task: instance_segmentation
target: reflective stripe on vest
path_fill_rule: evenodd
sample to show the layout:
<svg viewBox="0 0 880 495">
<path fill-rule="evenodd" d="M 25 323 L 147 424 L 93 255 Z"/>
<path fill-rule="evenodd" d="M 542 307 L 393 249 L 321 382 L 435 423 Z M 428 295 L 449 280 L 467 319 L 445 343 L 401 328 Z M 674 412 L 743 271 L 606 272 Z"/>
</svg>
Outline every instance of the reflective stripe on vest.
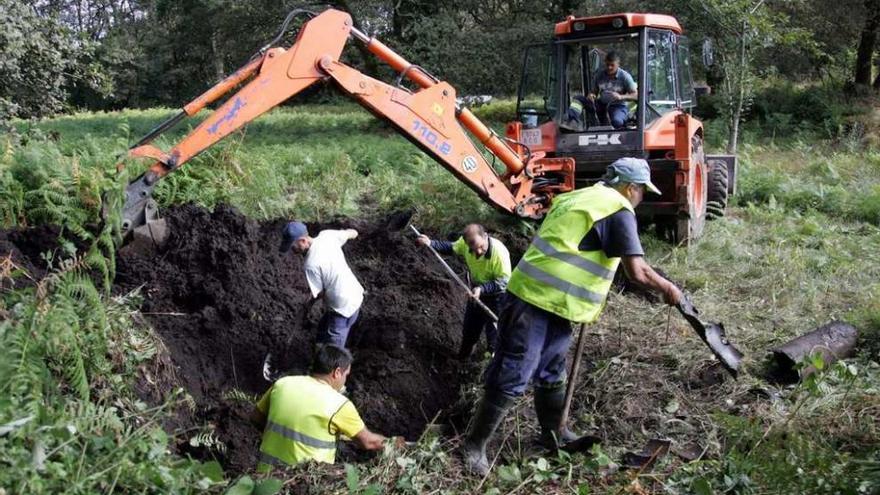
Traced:
<svg viewBox="0 0 880 495">
<path fill-rule="evenodd" d="M 324 449 L 336 449 L 336 441 L 324 441 L 298 432 L 273 422 L 269 421 L 266 428 L 287 438 L 312 447 Z"/>
<path fill-rule="evenodd" d="M 633 212 L 631 202 L 615 190 L 601 184 L 558 195 L 554 200 L 534 240 L 513 272 L 507 290 L 526 302 L 574 322 L 582 323 L 595 321 L 602 310 L 616 270 L 621 258 L 608 258 L 602 250 L 580 251 L 579 246 L 582 240 L 592 228 L 594 223 L 623 209 Z"/>
<path fill-rule="evenodd" d="M 537 235 L 531 244 L 546 255 L 560 260 L 592 274 L 608 280 L 613 280 L 614 276 L 614 272 L 591 260 L 575 255 L 558 251 L 554 248 L 546 241 Z"/>
<path fill-rule="evenodd" d="M 293 465 L 308 460 L 330 463 L 335 462 L 336 444 L 336 436 L 331 432 L 330 419 L 349 400 L 327 384 L 308 376 L 289 376 L 279 380 L 274 384 L 269 396 L 269 408 L 266 427 L 264 431 L 260 448 L 261 453 L 259 469 L 263 471 L 277 465 Z"/>
<path fill-rule="evenodd" d="M 261 451 L 259 461 L 260 463 L 267 464 L 273 466 L 283 466 L 288 465 L 284 461 L 264 452 Z"/>
<path fill-rule="evenodd" d="M 580 287 L 542 271 L 528 262 L 524 260 L 518 264 L 517 269 L 523 273 L 537 280 L 553 287 L 566 294 L 574 296 L 578 298 L 596 303 L 601 303 L 606 297 L 602 294 Z"/>
</svg>

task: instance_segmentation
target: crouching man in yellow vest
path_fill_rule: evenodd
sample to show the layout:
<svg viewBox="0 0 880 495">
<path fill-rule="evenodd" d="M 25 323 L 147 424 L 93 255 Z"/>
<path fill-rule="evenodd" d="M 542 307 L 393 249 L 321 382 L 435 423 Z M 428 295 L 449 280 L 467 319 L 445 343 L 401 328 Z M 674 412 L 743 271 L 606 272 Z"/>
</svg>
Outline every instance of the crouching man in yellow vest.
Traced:
<svg viewBox="0 0 880 495">
<path fill-rule="evenodd" d="M 485 447 L 516 398 L 522 395 L 531 381 L 535 381 L 534 404 L 541 431 L 541 443 L 551 448 L 577 438 L 574 434 L 561 426 L 566 376 L 566 358 L 571 338 L 571 323 L 590 323 L 596 321 L 602 311 L 617 268 L 622 258 L 626 274 L 632 281 L 662 293 L 665 303 L 676 304 L 682 299 L 681 290 L 658 274 L 642 259 L 644 254 L 637 233 L 634 209 L 641 201 L 646 189 L 659 195 L 659 190 L 650 182 L 650 169 L 645 159 L 623 158 L 612 163 L 601 182 L 593 186 L 559 195 L 554 200 L 532 243 L 512 273 L 508 286 L 508 297 L 499 316 L 499 339 L 496 352 L 486 371 L 484 395 L 477 408 L 462 449 L 467 469 L 484 476 L 489 470 Z"/>
<path fill-rule="evenodd" d="M 432 240 L 424 235 L 418 237 L 416 242 L 424 246 L 430 246 L 440 254 L 455 254 L 463 258 L 470 274 L 470 280 L 473 286 L 472 297 L 465 310 L 462 332 L 462 340 L 458 358 L 463 359 L 469 358 L 482 333 L 486 333 L 487 349 L 494 354 L 497 337 L 497 325 L 473 300 L 480 300 L 487 307 L 497 314 L 500 303 L 506 292 L 506 287 L 511 274 L 511 264 L 508 250 L 501 241 L 489 235 L 484 226 L 477 224 L 469 224 L 465 228 L 462 236 L 455 242 Z"/>
<path fill-rule="evenodd" d="M 346 349 L 332 345 L 322 345 L 317 348 L 310 376 L 288 376 L 277 380 L 257 403 L 253 418 L 264 430 L 261 443 L 258 470 L 262 472 L 270 471 L 273 466 L 293 465 L 309 460 L 328 463 L 334 463 L 335 459 L 337 436 L 346 436 L 366 450 L 378 450 L 383 448 L 386 438 L 367 429 L 358 412 L 350 400 L 340 393 L 351 370 L 352 356 Z"/>
</svg>

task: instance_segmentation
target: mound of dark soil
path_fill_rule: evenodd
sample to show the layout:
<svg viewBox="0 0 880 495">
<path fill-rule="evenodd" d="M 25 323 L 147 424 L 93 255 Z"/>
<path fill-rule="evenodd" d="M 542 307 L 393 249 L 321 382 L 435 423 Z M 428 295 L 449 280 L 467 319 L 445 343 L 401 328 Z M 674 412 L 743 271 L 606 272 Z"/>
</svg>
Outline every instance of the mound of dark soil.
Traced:
<svg viewBox="0 0 880 495">
<path fill-rule="evenodd" d="M 143 311 L 168 348 L 180 382 L 197 402 L 193 417 L 182 421 L 182 427 L 210 422 L 227 448 L 223 461 L 229 469 L 246 469 L 254 466 L 260 433 L 244 419 L 251 405 L 231 397 L 230 391 L 237 389 L 251 395 L 261 394 L 270 386 L 262 379 L 261 366 L 267 352 L 278 353 L 289 337 L 292 343 L 284 361 L 292 373 L 304 373 L 308 367 L 321 308 L 313 309 L 303 326 L 303 305 L 309 297 L 300 255 L 277 253 L 283 220 L 261 223 L 248 219 L 232 208 L 221 206 L 213 212 L 190 205 L 164 212 L 172 233 L 163 251 L 151 257 L 135 253 L 121 253 L 117 268 L 116 292 L 126 292 L 143 285 Z M 373 226 L 360 222 L 340 221 L 328 225 L 308 225 L 312 235 L 325 228 L 357 228 L 361 236 L 345 245 L 346 258 L 367 292 L 360 318 L 347 341 L 356 359 L 348 384 L 349 394 L 370 428 L 385 434 L 417 438 L 434 416 L 451 407 L 458 399 L 461 385 L 475 381 L 479 372 L 475 365 L 463 366 L 454 357 L 460 338 L 460 328 L 465 300 L 456 287 L 439 272 L 429 254 L 401 234 L 387 232 L 382 221 Z"/>
<path fill-rule="evenodd" d="M 12 280 L 0 280 L 0 289 L 17 288 L 31 284 L 43 277 L 46 273 L 47 263 L 42 257 L 44 253 L 54 253 L 60 249 L 58 239 L 62 228 L 52 225 L 43 225 L 36 227 L 22 229 L 0 230 L 0 259 L 8 259 L 14 266 L 8 268 L 19 272 L 12 274 Z"/>
</svg>

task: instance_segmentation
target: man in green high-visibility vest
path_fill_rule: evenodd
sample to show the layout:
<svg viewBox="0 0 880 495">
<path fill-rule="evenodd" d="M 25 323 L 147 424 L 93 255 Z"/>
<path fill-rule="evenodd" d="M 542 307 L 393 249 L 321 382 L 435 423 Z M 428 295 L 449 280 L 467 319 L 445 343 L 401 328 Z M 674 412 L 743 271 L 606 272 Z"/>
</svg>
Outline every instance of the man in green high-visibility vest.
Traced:
<svg viewBox="0 0 880 495">
<path fill-rule="evenodd" d="M 351 369 L 352 356 L 346 349 L 330 344 L 317 346 L 310 375 L 284 377 L 275 382 L 259 401 L 253 413 L 253 421 L 264 429 L 260 448 L 259 471 L 264 472 L 271 470 L 273 466 L 287 466 L 310 460 L 332 464 L 335 460 L 337 436 L 349 437 L 360 447 L 367 450 L 382 449 L 386 440 L 384 436 L 371 432 L 365 425 L 352 402 L 341 393 Z"/>
<path fill-rule="evenodd" d="M 468 302 L 465 312 L 462 330 L 462 340 L 458 358 L 463 359 L 469 358 L 482 333 L 486 334 L 487 348 L 490 353 L 494 353 L 497 339 L 497 327 L 491 316 L 487 315 L 475 302 L 477 299 L 496 314 L 501 301 L 505 294 L 508 281 L 511 274 L 511 264 L 508 250 L 501 241 L 489 235 L 484 226 L 474 223 L 466 226 L 461 237 L 455 242 L 433 240 L 423 234 L 418 237 L 417 242 L 424 246 L 430 246 L 440 254 L 455 254 L 463 258 L 468 269 L 472 285 L 472 299 Z"/>
<path fill-rule="evenodd" d="M 462 448 L 466 466 L 474 473 L 485 475 L 489 470 L 486 445 L 516 398 L 524 393 L 529 383 L 535 381 L 534 404 L 541 431 L 541 443 L 551 448 L 575 439 L 575 435 L 561 425 L 566 379 L 566 357 L 571 339 L 571 323 L 590 323 L 597 320 L 603 308 L 617 268 L 622 259 L 627 277 L 638 284 L 660 292 L 668 305 L 678 304 L 683 294 L 676 286 L 655 272 L 643 259 L 644 254 L 638 236 L 634 210 L 647 190 L 659 195 L 659 190 L 651 183 L 649 166 L 644 159 L 622 158 L 610 165 L 602 181 L 596 185 L 559 195 L 555 199 L 531 245 L 512 273 L 508 286 L 508 297 L 499 316 L 499 339 L 495 354 L 485 373 L 485 389 Z"/>
</svg>

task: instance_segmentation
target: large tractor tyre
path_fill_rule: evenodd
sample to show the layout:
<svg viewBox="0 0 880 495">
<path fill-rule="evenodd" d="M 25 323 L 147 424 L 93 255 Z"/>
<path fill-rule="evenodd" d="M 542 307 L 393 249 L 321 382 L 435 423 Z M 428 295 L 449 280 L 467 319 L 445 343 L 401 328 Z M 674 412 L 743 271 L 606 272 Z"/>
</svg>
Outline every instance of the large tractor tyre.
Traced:
<svg viewBox="0 0 880 495">
<path fill-rule="evenodd" d="M 688 176 L 687 193 L 687 211 L 681 211 L 676 215 L 668 215 L 658 216 L 654 218 L 657 236 L 678 245 L 686 245 L 696 240 L 702 235 L 707 215 L 707 202 L 708 176 L 701 136 L 695 135 L 692 139 L 691 165 Z"/>
<path fill-rule="evenodd" d="M 724 161 L 718 160 L 708 160 L 708 173 L 707 210 L 708 219 L 715 219 L 725 216 L 729 198 L 729 178 L 727 165 Z"/>
<path fill-rule="evenodd" d="M 694 135 L 692 139 L 691 165 L 688 180 L 688 188 L 687 192 L 688 212 L 680 212 L 675 222 L 673 242 L 678 245 L 682 244 L 686 245 L 697 240 L 702 235 L 706 220 L 707 194 L 707 185 L 708 177 L 702 140 L 700 136 Z"/>
</svg>

